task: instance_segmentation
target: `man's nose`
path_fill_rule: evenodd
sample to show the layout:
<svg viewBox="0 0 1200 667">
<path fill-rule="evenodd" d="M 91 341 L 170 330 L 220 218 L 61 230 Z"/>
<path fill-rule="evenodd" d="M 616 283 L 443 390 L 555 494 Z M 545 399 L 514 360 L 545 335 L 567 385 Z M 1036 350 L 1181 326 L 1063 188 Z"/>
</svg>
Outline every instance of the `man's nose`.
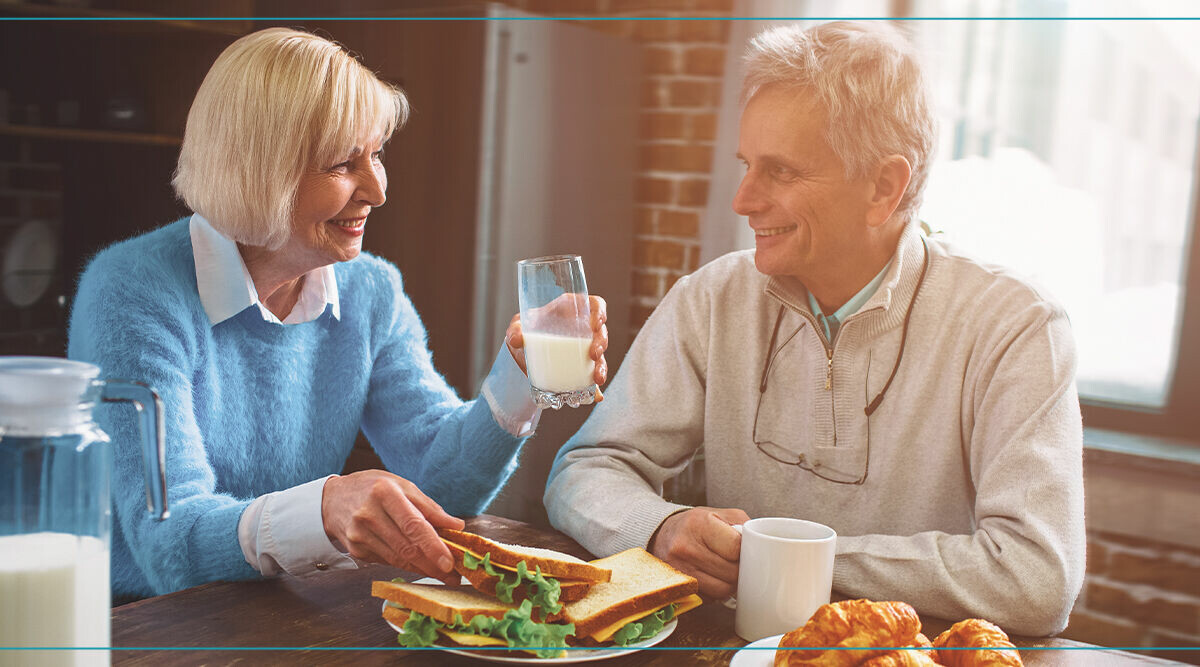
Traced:
<svg viewBox="0 0 1200 667">
<path fill-rule="evenodd" d="M 765 205 L 765 201 L 758 189 L 755 177 L 748 171 L 743 177 L 733 200 L 732 207 L 737 214 L 743 216 L 748 216 L 761 211 Z"/>
</svg>

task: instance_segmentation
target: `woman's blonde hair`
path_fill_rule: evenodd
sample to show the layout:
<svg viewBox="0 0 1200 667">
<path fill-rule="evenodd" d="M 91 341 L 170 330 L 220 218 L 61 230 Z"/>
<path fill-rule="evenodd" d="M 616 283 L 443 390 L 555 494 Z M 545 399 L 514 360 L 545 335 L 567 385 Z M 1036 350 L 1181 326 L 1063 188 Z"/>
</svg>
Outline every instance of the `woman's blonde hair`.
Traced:
<svg viewBox="0 0 1200 667">
<path fill-rule="evenodd" d="M 936 121 L 916 50 L 897 29 L 885 23 L 831 22 L 805 30 L 797 26 L 784 26 L 763 31 L 752 40 L 746 55 L 747 73 L 742 86 L 742 102 L 748 101 L 759 89 L 772 86 L 811 90 L 829 118 L 824 136 L 832 150 L 842 160 L 847 178 L 866 177 L 886 155 L 902 155 L 911 165 L 910 183 L 894 215 L 906 221 L 916 214 L 928 175 L 936 138 Z"/>
<path fill-rule="evenodd" d="M 312 166 L 328 166 L 348 157 L 354 147 L 363 140 L 384 141 L 406 121 L 410 108 L 402 90 L 380 80 L 339 44 L 309 33 L 283 28 L 268 28 L 240 38 L 224 50 L 208 72 L 195 97 L 188 116 L 178 164 L 172 182 L 178 197 L 226 236 L 244 244 L 279 249 L 290 237 L 293 208 L 301 176 Z"/>
</svg>

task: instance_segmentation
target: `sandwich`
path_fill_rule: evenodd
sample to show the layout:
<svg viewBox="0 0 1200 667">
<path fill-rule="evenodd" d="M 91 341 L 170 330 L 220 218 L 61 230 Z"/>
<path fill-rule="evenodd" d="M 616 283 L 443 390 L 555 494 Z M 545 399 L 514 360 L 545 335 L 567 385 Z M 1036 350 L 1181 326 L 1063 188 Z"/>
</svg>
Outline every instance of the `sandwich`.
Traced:
<svg viewBox="0 0 1200 667">
<path fill-rule="evenodd" d="M 371 594 L 386 600 L 383 617 L 402 629 L 397 641 L 406 647 L 429 646 L 440 640 L 464 647 L 500 646 L 529 651 L 542 658 L 560 657 L 568 646 L 602 647 L 608 645 L 625 646 L 652 639 L 676 616 L 700 605 L 697 581 L 641 549 L 632 549 L 589 563 L 567 556 L 563 561 L 570 564 L 562 579 L 544 574 L 543 566 L 562 573 L 561 553 L 498 543 L 467 533 L 440 531 L 451 547 L 472 585 L 448 586 L 374 581 Z M 559 602 L 560 581 L 578 590 L 581 580 L 587 586 L 582 597 Z M 525 555 L 511 566 L 513 554 Z"/>
<path fill-rule="evenodd" d="M 565 639 L 574 632 L 573 624 L 538 622 L 533 619 L 533 603 L 528 599 L 517 605 L 502 602 L 467 585 L 451 586 L 375 581 L 372 585 L 372 595 L 384 599 L 383 617 L 401 630 L 397 642 L 404 647 L 425 647 L 433 645 L 442 637 L 455 645 L 464 647 L 505 646 L 515 650 L 527 650 L 542 658 L 561 657 L 567 644 Z"/>
<path fill-rule="evenodd" d="M 676 569 L 643 549 L 634 548 L 591 562 L 596 566 L 611 569 L 613 574 L 609 582 L 595 584 L 582 599 L 564 604 L 563 617 L 575 626 L 574 635 L 578 644 L 597 646 L 610 642 L 620 647 L 654 638 L 672 619 L 702 604 L 696 579 Z"/>
<path fill-rule="evenodd" d="M 437 533 L 452 553 L 455 570 L 476 589 L 505 603 L 518 604 L 528 599 L 539 614 L 541 621 L 556 621 L 561 619 L 561 603 L 581 600 L 593 585 L 611 580 L 612 571 L 559 551 L 501 543 L 473 533 L 442 528 Z"/>
</svg>

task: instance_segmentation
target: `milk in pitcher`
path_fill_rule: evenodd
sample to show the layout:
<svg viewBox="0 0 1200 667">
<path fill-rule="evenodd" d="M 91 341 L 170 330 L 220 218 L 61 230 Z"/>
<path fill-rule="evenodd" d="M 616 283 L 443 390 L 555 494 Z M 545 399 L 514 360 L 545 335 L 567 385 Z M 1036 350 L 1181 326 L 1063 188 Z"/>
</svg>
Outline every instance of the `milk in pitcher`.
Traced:
<svg viewBox="0 0 1200 667">
<path fill-rule="evenodd" d="M 103 647 L 109 643 L 110 607 L 109 552 L 99 538 L 51 532 L 25 534 L 0 536 L 0 646 L 79 647 Z M 0 651 L 0 667 L 54 666 L 75 667 L 109 665 L 110 657 L 108 650 L 67 650 L 25 651 L 12 649 Z"/>
</svg>

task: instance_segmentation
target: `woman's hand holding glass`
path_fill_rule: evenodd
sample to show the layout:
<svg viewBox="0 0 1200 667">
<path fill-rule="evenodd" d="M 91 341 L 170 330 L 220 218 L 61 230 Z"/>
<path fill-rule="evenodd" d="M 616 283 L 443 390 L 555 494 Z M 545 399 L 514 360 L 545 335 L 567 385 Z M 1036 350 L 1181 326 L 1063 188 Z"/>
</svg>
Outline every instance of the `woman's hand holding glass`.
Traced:
<svg viewBox="0 0 1200 667">
<path fill-rule="evenodd" d="M 595 401 L 603 401 L 603 394 L 598 388 L 607 381 L 607 363 L 604 356 L 609 342 L 606 324 L 607 317 L 605 300 L 601 297 L 591 294 L 587 297 L 592 335 L 592 342 L 588 351 L 589 356 L 594 362 L 593 379 L 598 386 Z M 520 313 L 517 313 L 511 320 L 506 332 L 505 339 L 509 350 L 520 369 L 528 375 L 525 353 L 525 344 Z M 554 311 L 562 311 L 566 313 L 574 313 L 578 307 L 574 300 L 578 295 L 564 294 L 557 299 L 544 307 L 547 315 L 553 315 Z"/>
<path fill-rule="evenodd" d="M 407 571 L 420 573 L 440 579 L 449 584 L 458 584 L 459 578 L 453 571 L 452 554 L 435 532 L 436 528 L 463 529 L 464 521 L 448 514 L 434 501 L 422 492 L 411 481 L 381 470 L 368 470 L 329 478 L 324 487 L 321 508 L 325 531 L 332 542 L 340 543 L 354 559 L 388 564 Z"/>
</svg>

